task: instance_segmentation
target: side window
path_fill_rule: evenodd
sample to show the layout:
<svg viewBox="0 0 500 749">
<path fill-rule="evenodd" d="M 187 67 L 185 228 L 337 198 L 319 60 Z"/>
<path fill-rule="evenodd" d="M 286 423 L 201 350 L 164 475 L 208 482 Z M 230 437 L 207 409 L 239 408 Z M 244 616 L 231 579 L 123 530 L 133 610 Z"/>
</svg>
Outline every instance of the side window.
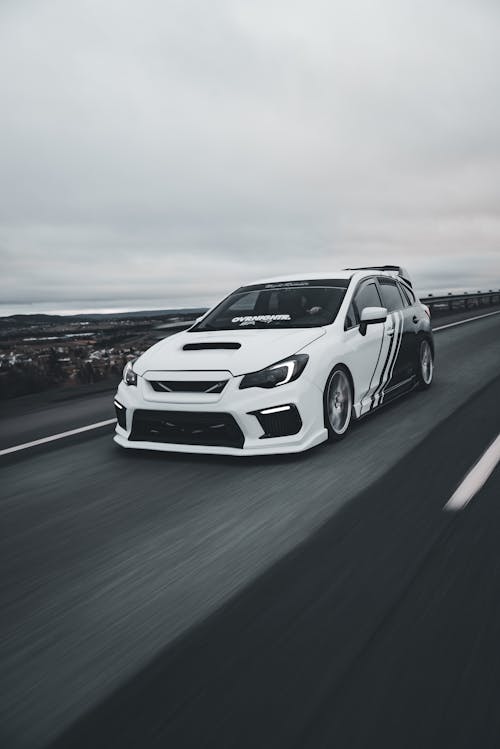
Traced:
<svg viewBox="0 0 500 749">
<path fill-rule="evenodd" d="M 344 326 L 344 331 L 352 328 L 359 324 L 359 319 L 357 317 L 353 303 L 351 302 L 346 315 Z"/>
<path fill-rule="evenodd" d="M 403 308 L 403 299 L 395 281 L 387 278 L 380 278 L 379 280 L 382 297 L 383 306 L 387 308 L 388 312 L 399 310 Z"/>
<path fill-rule="evenodd" d="M 411 290 L 409 288 L 402 284 L 398 284 L 398 287 L 403 296 L 403 298 L 407 301 L 408 305 L 408 306 L 412 306 L 415 302 L 415 296 Z"/>
<path fill-rule="evenodd" d="M 357 321 L 359 323 L 361 312 L 366 307 L 378 307 L 383 306 L 380 297 L 376 284 L 374 282 L 370 282 L 361 286 L 361 287 L 356 293 L 354 299 L 354 309 Z"/>
</svg>

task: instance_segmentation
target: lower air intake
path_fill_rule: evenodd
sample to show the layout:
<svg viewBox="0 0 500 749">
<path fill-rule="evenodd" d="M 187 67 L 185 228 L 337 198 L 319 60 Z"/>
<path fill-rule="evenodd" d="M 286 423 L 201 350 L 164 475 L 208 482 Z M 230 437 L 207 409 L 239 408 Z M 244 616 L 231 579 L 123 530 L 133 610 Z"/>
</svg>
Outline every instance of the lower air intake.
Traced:
<svg viewBox="0 0 500 749">
<path fill-rule="evenodd" d="M 118 424 L 121 428 L 126 429 L 126 411 L 125 407 L 115 401 L 115 411 Z"/>
<path fill-rule="evenodd" d="M 145 441 L 162 443 L 225 447 L 242 448 L 244 443 L 244 435 L 233 417 L 227 413 L 143 410 L 139 409 L 134 412 L 130 441 Z"/>
<path fill-rule="evenodd" d="M 271 413 L 260 411 L 252 412 L 252 415 L 256 416 L 264 432 L 260 439 L 277 437 L 290 436 L 298 433 L 302 427 L 302 421 L 299 413 L 297 409 L 294 405 L 289 405 L 280 410 L 271 409 Z"/>
</svg>

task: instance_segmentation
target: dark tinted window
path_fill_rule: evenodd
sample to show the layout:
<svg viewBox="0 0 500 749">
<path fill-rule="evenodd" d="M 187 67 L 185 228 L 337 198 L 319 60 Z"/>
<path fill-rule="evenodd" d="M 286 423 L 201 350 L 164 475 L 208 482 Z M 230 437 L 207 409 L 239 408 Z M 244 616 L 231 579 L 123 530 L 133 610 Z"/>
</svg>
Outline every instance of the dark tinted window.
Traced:
<svg viewBox="0 0 500 749">
<path fill-rule="evenodd" d="M 415 301 L 415 297 L 413 293 L 409 288 L 402 284 L 398 284 L 400 290 L 402 294 L 404 299 L 408 302 L 408 306 L 414 305 Z"/>
<path fill-rule="evenodd" d="M 241 289 L 229 296 L 198 324 L 193 327 L 191 331 L 232 330 L 244 328 L 255 329 L 317 327 L 330 324 L 334 321 L 346 292 L 347 288 L 303 282 L 299 286 L 272 284 L 271 288 L 255 287 L 248 290 Z"/>
<path fill-rule="evenodd" d="M 383 306 L 387 308 L 388 312 L 399 310 L 403 308 L 403 300 L 397 286 L 396 282 L 389 279 L 381 278 L 383 279 L 379 279 L 381 290 Z"/>
<path fill-rule="evenodd" d="M 344 329 L 347 330 L 354 327 L 359 324 L 359 318 L 357 317 L 355 308 L 352 302 L 347 312 L 344 325 Z"/>
<path fill-rule="evenodd" d="M 366 307 L 378 307 L 383 306 L 378 291 L 376 284 L 373 282 L 365 284 L 359 289 L 355 295 L 354 300 L 355 311 L 357 316 L 357 322 L 358 324 L 362 310 Z"/>
</svg>

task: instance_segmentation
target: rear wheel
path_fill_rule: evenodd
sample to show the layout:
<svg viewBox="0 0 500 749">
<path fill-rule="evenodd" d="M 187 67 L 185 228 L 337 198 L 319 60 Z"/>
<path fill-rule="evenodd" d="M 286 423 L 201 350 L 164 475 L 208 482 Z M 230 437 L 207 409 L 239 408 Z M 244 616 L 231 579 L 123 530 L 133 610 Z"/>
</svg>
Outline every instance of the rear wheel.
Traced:
<svg viewBox="0 0 500 749">
<path fill-rule="evenodd" d="M 328 437 L 330 441 L 337 441 L 343 438 L 347 432 L 351 423 L 353 399 L 352 389 L 350 379 L 346 370 L 341 367 L 336 367 L 331 373 L 329 377 L 325 388 L 324 397 L 325 424 L 328 430 Z"/>
<path fill-rule="evenodd" d="M 426 339 L 424 339 L 420 342 L 419 353 L 419 357 L 417 375 L 419 385 L 419 389 L 426 389 L 430 387 L 432 383 L 434 370 L 434 361 L 432 349 L 430 342 Z"/>
</svg>

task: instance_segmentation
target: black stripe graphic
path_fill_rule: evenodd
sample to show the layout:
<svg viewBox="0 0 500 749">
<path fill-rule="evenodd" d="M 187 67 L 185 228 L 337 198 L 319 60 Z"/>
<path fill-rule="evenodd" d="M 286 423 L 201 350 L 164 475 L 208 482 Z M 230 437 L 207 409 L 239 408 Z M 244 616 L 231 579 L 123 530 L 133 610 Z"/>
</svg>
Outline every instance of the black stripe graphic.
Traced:
<svg viewBox="0 0 500 749">
<path fill-rule="evenodd" d="M 381 345 L 380 345 L 376 363 L 371 377 L 367 391 L 364 394 L 359 400 L 360 408 L 360 415 L 363 415 L 363 402 L 370 392 L 375 375 L 377 370 L 381 355 L 384 344 L 384 333 L 382 333 Z M 367 410 L 371 410 L 371 407 Z"/>
<path fill-rule="evenodd" d="M 398 358 L 403 336 L 404 330 L 404 316 L 402 312 L 397 312 L 400 322 L 400 328 L 398 333 L 398 337 L 396 349 L 393 359 L 389 368 L 390 370 L 387 380 L 382 390 L 380 397 L 379 404 L 382 404 L 385 396 L 385 391 L 387 387 L 392 379 L 396 363 Z"/>
<path fill-rule="evenodd" d="M 384 365 L 381 374 L 380 378 L 379 383 L 372 395 L 370 409 L 370 411 L 373 410 L 376 397 L 383 386 L 384 382 L 384 378 L 387 367 L 392 354 L 392 352 L 395 342 L 395 335 L 391 339 L 388 351 Z M 385 336 L 385 330 L 384 333 Z"/>
</svg>

